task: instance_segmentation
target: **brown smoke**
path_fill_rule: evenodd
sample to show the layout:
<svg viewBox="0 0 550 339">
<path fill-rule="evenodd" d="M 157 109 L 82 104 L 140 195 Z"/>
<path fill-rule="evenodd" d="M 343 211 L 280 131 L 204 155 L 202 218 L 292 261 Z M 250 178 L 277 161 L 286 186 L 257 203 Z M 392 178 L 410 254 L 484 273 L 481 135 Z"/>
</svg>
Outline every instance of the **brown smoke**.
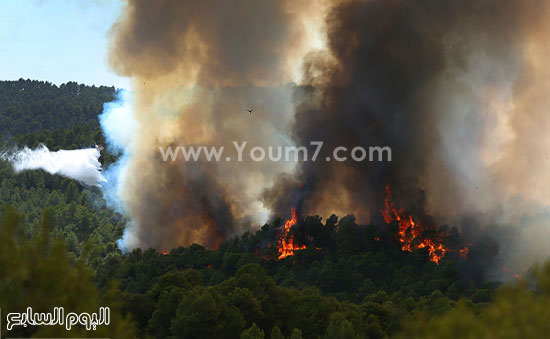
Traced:
<svg viewBox="0 0 550 339">
<path fill-rule="evenodd" d="M 280 145 L 290 142 L 286 133 L 291 117 L 292 74 L 308 45 L 305 39 L 311 20 L 300 15 L 309 5 L 304 1 L 153 1 L 137 0 L 128 2 L 122 16 L 112 29 L 110 63 L 121 74 L 132 78 L 133 108 L 138 127 L 133 142 L 126 175 L 122 184 L 122 204 L 133 221 L 125 235 L 124 246 L 129 249 L 136 247 L 165 249 L 197 242 L 213 249 L 219 242 L 263 221 L 267 214 L 258 197 L 262 190 L 275 179 L 275 175 L 289 168 L 289 164 L 252 162 L 245 157 L 243 163 L 225 162 L 225 154 L 234 149 L 232 142 L 247 141 L 250 146 Z M 174 162 L 162 162 L 159 146 L 225 146 L 222 162 L 184 161 L 182 157 Z M 246 112 L 250 107 L 255 109 L 253 116 Z"/>
<path fill-rule="evenodd" d="M 459 223 L 465 219 L 476 225 L 519 225 L 521 217 L 532 216 L 538 232 L 548 232 L 546 219 L 540 216 L 541 208 L 550 204 L 548 171 L 550 167 L 549 107 L 550 71 L 546 59 L 549 54 L 550 4 L 542 0 L 438 0 L 298 1 L 158 1 L 130 0 L 120 20 L 112 29 L 111 65 L 120 73 L 133 79 L 134 111 L 139 126 L 133 142 L 128 175 L 124 183 L 123 202 L 132 220 L 126 247 L 153 247 L 161 249 L 198 242 L 214 248 L 220 241 L 264 220 L 267 214 L 287 216 L 293 206 L 302 214 L 355 214 L 362 223 L 378 215 L 386 184 L 390 184 L 398 204 L 413 213 L 430 215 L 442 222 Z M 293 170 L 292 164 L 267 162 L 162 162 L 157 147 L 169 145 L 215 145 L 233 149 L 232 141 L 246 141 L 252 146 L 309 145 L 309 141 L 325 141 L 318 162 L 303 162 Z M 336 146 L 390 146 L 393 162 L 323 161 Z M 253 116 L 246 113 L 247 108 L 256 108 Z"/>
<path fill-rule="evenodd" d="M 540 204 L 548 204 L 550 196 L 544 183 L 548 181 L 548 143 L 550 139 L 544 131 L 550 127 L 548 108 L 548 67 L 543 55 L 547 55 L 550 39 L 550 5 L 544 1 L 451 0 L 453 1 L 347 1 L 333 7 L 327 21 L 329 57 L 311 58 L 305 66 L 305 84 L 296 90 L 296 122 L 291 133 L 297 144 L 307 144 L 312 140 L 325 140 L 325 151 L 338 146 L 391 146 L 394 160 L 390 163 L 352 162 L 309 162 L 301 164 L 295 177 L 283 176 L 263 197 L 277 215 L 296 205 L 302 214 L 355 213 L 364 223 L 378 214 L 385 185 L 390 184 L 395 196 L 401 198 L 399 205 L 414 213 L 431 215 L 443 222 L 459 223 L 463 220 L 475 220 L 476 226 L 491 224 L 520 225 L 518 217 L 540 212 Z"/>
</svg>

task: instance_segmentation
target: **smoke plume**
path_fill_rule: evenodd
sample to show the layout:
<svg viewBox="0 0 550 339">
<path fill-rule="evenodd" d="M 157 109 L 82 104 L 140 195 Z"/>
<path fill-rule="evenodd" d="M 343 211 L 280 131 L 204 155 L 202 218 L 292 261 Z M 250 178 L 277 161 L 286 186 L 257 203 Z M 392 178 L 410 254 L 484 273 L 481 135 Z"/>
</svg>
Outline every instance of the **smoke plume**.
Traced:
<svg viewBox="0 0 550 339">
<path fill-rule="evenodd" d="M 167 2 L 129 1 L 123 15 L 112 29 L 112 45 L 110 61 L 114 69 L 133 80 L 131 109 L 136 130 L 123 148 L 123 163 L 118 164 L 116 189 L 112 190 L 119 206 L 132 220 L 119 244 L 124 250 L 139 247 L 152 247 L 163 250 L 196 242 L 214 249 L 219 242 L 265 221 L 269 212 L 258 198 L 280 173 L 291 169 L 293 164 L 255 162 L 245 159 L 241 162 L 209 162 L 205 160 L 164 162 L 158 147 L 197 146 L 234 148 L 233 141 L 256 146 L 291 144 L 287 133 L 292 117 L 292 81 L 304 53 L 315 47 L 305 39 L 317 15 L 312 10 L 307 18 L 300 16 L 309 5 L 304 1 L 237 1 Z M 107 129 L 103 123 L 107 136 L 118 135 L 127 127 L 117 123 L 114 129 Z M 107 116 L 122 116 L 123 112 L 110 114 L 111 108 L 106 108 Z M 255 112 L 250 116 L 245 110 L 253 108 Z"/>
<path fill-rule="evenodd" d="M 378 217 L 387 183 L 391 186 L 397 204 L 415 215 L 432 217 L 438 222 L 459 225 L 469 236 L 483 238 L 484 228 L 511 227 L 518 237 L 502 236 L 501 245 L 518 252 L 531 248 L 524 256 L 512 252 L 507 260 L 519 263 L 548 255 L 540 246 L 530 246 L 541 239 L 523 240 L 536 231 L 550 236 L 546 206 L 550 206 L 549 181 L 550 159 L 548 148 L 550 72 L 546 60 L 550 47 L 550 4 L 546 1 L 495 0 L 337 1 L 244 1 L 158 2 L 131 0 L 112 29 L 110 63 L 116 71 L 132 79 L 131 108 L 132 131 L 119 148 L 123 155 L 115 176 L 118 183 L 113 199 L 132 220 L 121 242 L 122 248 L 149 247 L 164 249 L 196 242 L 215 248 L 219 242 L 265 221 L 268 216 L 288 216 L 293 206 L 302 214 L 354 214 L 364 223 Z M 308 146 L 311 141 L 324 141 L 323 151 L 316 162 L 287 163 L 259 162 L 163 162 L 158 147 L 195 145 L 232 147 L 232 141 L 246 141 L 253 146 L 288 145 Z M 392 162 L 323 161 L 336 146 L 348 147 L 390 146 L 392 150 Z M 106 135 L 117 136 L 128 126 L 118 123 Z M 256 109 L 252 115 L 245 113 L 248 108 Z"/>
<path fill-rule="evenodd" d="M 548 182 L 548 143 L 550 139 L 543 130 L 550 126 L 548 111 L 549 70 L 542 57 L 548 51 L 550 7 L 545 1 L 374 1 L 346 1 L 333 7 L 327 19 L 329 54 L 311 59 L 306 66 L 306 80 L 296 91 L 296 121 L 292 128 L 293 139 L 300 145 L 313 140 L 324 140 L 328 150 L 340 145 L 351 149 L 356 145 L 391 146 L 394 161 L 385 163 L 355 162 L 308 162 L 299 167 L 295 177 L 283 177 L 265 195 L 265 200 L 276 213 L 283 213 L 296 204 L 304 214 L 354 213 L 364 221 L 377 216 L 386 183 L 390 185 L 401 207 L 419 216 L 431 215 L 439 221 L 462 225 L 474 237 L 481 237 L 482 225 L 519 226 L 515 234 L 533 233 L 527 220 L 538 220 L 537 231 L 541 231 L 540 214 L 550 198 L 544 184 Z M 518 259 L 517 247 L 525 249 L 538 241 L 535 236 L 528 245 L 522 241 L 501 239 L 501 253 Z M 549 235 L 548 218 L 543 233 Z M 539 252 L 539 258 L 550 253 Z"/>
</svg>

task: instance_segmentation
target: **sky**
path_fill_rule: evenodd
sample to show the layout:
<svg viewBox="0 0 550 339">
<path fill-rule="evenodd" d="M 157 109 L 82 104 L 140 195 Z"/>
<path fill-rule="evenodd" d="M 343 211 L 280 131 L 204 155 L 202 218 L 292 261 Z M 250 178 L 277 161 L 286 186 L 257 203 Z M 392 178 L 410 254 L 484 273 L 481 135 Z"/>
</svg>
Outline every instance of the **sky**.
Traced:
<svg viewBox="0 0 550 339">
<path fill-rule="evenodd" d="M 123 1 L 117 0 L 0 0 L 0 80 L 16 80 L 20 78 L 48 81 L 58 85 L 70 81 L 92 85 L 103 85 L 129 89 L 129 80 L 114 73 L 107 64 L 108 36 L 109 29 L 119 16 L 123 7 Z"/>
</svg>

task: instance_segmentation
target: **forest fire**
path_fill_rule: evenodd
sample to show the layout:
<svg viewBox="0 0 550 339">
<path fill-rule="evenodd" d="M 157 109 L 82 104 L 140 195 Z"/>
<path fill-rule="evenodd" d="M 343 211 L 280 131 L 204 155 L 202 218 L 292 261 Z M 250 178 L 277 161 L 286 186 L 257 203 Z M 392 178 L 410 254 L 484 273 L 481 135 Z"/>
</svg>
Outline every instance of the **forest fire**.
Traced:
<svg viewBox="0 0 550 339">
<path fill-rule="evenodd" d="M 291 208 L 291 218 L 285 222 L 284 232 L 281 234 L 279 248 L 279 253 L 278 260 L 282 259 L 286 257 L 294 255 L 294 251 L 297 250 L 305 249 L 305 246 L 299 246 L 294 243 L 293 236 L 288 237 L 289 232 L 292 227 L 297 223 L 297 217 L 295 208 Z"/>
<path fill-rule="evenodd" d="M 397 220 L 399 228 L 397 236 L 402 245 L 402 250 L 411 252 L 418 249 L 424 248 L 428 248 L 430 260 L 439 265 L 440 260 L 451 250 L 443 245 L 442 239 L 438 237 L 432 239 L 423 237 L 423 233 L 427 228 L 427 227 L 415 221 L 412 216 L 407 214 L 402 210 L 397 210 L 394 206 L 391 200 L 391 190 L 388 184 L 386 188 L 385 208 L 381 211 L 385 221 L 388 224 Z M 460 250 L 460 254 L 464 257 L 468 254 L 468 246 Z"/>
</svg>

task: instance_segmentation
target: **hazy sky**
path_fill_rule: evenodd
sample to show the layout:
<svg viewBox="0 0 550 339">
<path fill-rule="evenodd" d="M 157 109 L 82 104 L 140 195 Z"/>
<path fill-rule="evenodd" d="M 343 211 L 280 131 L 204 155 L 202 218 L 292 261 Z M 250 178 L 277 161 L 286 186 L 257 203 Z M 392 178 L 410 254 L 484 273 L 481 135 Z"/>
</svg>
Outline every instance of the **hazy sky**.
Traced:
<svg viewBox="0 0 550 339">
<path fill-rule="evenodd" d="M 70 81 L 88 84 L 105 85 L 128 88 L 128 81 L 112 72 L 106 62 L 108 43 L 107 33 L 121 12 L 123 4 L 121 0 L 0 0 L 0 80 L 13 80 L 24 78 L 48 81 L 58 84 Z"/>
</svg>

